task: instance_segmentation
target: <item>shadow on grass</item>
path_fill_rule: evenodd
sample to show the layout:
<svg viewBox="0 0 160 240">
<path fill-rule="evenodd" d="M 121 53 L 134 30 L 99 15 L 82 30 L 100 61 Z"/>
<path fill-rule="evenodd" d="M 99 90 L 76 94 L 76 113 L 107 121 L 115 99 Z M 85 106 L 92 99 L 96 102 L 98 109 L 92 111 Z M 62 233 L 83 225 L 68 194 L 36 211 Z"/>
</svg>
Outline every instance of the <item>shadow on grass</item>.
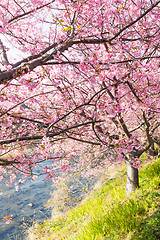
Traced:
<svg viewBox="0 0 160 240">
<path fill-rule="evenodd" d="M 148 218 L 145 221 L 140 227 L 139 230 L 139 232 L 134 235 L 131 239 L 132 240 L 159 240 L 160 238 L 160 210 L 158 210 Z"/>
</svg>

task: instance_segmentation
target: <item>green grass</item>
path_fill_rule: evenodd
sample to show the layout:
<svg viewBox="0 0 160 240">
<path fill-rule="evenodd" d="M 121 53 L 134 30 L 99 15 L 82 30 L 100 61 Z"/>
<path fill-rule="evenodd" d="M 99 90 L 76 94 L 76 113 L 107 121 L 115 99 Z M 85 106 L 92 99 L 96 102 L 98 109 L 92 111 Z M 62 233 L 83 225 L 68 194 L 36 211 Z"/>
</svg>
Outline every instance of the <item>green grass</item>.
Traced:
<svg viewBox="0 0 160 240">
<path fill-rule="evenodd" d="M 117 239 L 135 240 L 139 239 L 146 240 L 153 240 L 160 239 L 160 159 L 157 158 L 148 163 L 144 163 L 142 168 L 140 171 L 140 188 L 135 191 L 130 197 L 127 197 L 125 188 L 126 178 L 126 170 L 118 171 L 116 178 L 110 180 L 103 184 L 100 188 L 96 190 L 80 204 L 63 216 L 50 220 L 45 220 L 43 224 L 39 224 L 32 232 L 32 239 L 59 240 L 65 239 L 68 240 L 119 240 Z"/>
</svg>

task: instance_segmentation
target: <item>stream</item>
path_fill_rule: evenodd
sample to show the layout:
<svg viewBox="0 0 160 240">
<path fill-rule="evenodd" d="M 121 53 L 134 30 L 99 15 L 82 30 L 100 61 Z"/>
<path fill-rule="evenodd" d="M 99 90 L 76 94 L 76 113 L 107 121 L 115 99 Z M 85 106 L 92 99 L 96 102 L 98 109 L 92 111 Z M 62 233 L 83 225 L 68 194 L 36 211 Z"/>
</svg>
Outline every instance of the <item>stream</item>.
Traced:
<svg viewBox="0 0 160 240">
<path fill-rule="evenodd" d="M 10 186 L 6 186 L 5 181 L 0 181 L 0 190 L 2 193 L 0 196 L 0 240 L 23 240 L 25 235 L 26 229 L 33 224 L 32 223 L 36 221 L 40 222 L 47 218 L 51 218 L 51 208 L 46 208 L 45 205 L 50 198 L 54 195 L 55 188 L 53 188 L 53 184 L 52 180 L 45 179 L 45 175 L 40 175 L 36 181 L 27 180 L 26 182 L 20 184 L 18 192 L 15 189 L 14 184 Z M 69 203 L 69 207 L 73 207 L 81 200 L 85 193 L 84 189 L 87 188 L 87 190 L 91 189 L 96 181 L 95 177 L 89 179 L 80 177 L 77 184 L 75 179 L 70 181 L 68 187 L 70 191 L 71 202 Z M 6 224 L 3 218 L 9 215 L 13 215 L 13 220 L 10 224 Z M 6 180 L 10 177 L 6 175 Z"/>
<path fill-rule="evenodd" d="M 19 188 L 18 193 L 13 186 L 6 187 L 5 182 L 0 182 L 0 190 L 3 192 L 0 196 L 0 239 L 3 240 L 23 240 L 26 228 L 31 225 L 33 221 L 46 219 L 51 216 L 51 210 L 44 207 L 44 206 L 50 197 L 50 193 L 52 190 L 52 180 L 46 180 L 44 174 L 37 179 L 37 180 L 33 182 L 29 180 L 20 185 L 20 190 Z M 5 221 L 2 221 L 4 216 L 12 214 L 13 216 L 13 220 L 10 224 L 6 224 Z"/>
</svg>

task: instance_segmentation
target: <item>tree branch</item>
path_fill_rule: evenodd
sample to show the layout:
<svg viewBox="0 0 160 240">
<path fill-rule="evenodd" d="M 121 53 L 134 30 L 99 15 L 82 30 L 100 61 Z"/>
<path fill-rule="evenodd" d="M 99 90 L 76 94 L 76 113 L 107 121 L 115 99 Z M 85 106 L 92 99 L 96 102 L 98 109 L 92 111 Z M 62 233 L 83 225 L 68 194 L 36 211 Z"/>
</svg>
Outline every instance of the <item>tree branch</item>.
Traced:
<svg viewBox="0 0 160 240">
<path fill-rule="evenodd" d="M 14 142 L 26 141 L 37 140 L 43 139 L 44 135 L 37 135 L 33 136 L 24 136 L 17 138 L 10 139 L 6 140 L 2 140 L 0 141 L 0 145 L 13 143 Z M 76 126 L 69 127 L 58 132 L 48 133 L 47 132 L 46 137 L 54 137 L 62 134 L 70 130 L 84 126 L 89 125 L 93 123 L 93 121 L 88 121 L 90 122 L 87 122 L 75 125 Z M 97 120 L 99 121 L 95 121 L 95 123 L 99 123 L 104 121 L 102 120 Z"/>
<path fill-rule="evenodd" d="M 53 123 L 50 124 L 47 129 L 46 133 L 48 133 L 50 128 L 55 125 L 55 124 L 61 120 L 62 120 L 68 116 L 75 111 L 81 108 L 82 107 L 89 105 L 92 105 L 90 104 L 93 99 L 100 93 L 106 89 L 104 88 L 100 90 L 93 95 L 87 102 L 80 105 L 76 107 L 60 118 Z"/>
<path fill-rule="evenodd" d="M 8 60 L 6 50 L 1 40 L 0 41 L 0 59 L 1 57 L 0 62 L 4 65 L 9 65 L 10 64 Z"/>
<path fill-rule="evenodd" d="M 108 42 L 109 43 L 117 37 L 126 29 L 131 26 L 139 20 L 149 12 L 156 6 L 158 5 L 160 1 L 159 1 L 153 5 L 143 14 L 134 21 L 133 21 L 122 29 L 116 34 L 112 38 L 92 39 L 85 39 L 74 40 L 74 41 L 70 39 L 66 42 L 64 42 L 62 46 L 58 49 L 53 52 L 51 56 L 51 54 L 49 54 L 45 56 L 41 56 L 43 55 L 57 45 L 56 43 L 50 46 L 43 51 L 39 54 L 37 55 L 31 56 L 13 65 L 13 67 L 10 71 L 6 71 L 0 74 L 0 84 L 4 83 L 7 81 L 20 76 L 25 73 L 25 74 L 32 70 L 38 66 L 40 66 L 46 64 L 49 60 L 54 59 L 54 57 L 57 53 L 59 51 L 61 53 L 68 49 L 70 47 L 74 45 L 83 43 L 88 44 L 99 44 Z M 34 60 L 32 59 L 36 59 L 36 60 L 30 63 L 29 61 Z M 23 63 L 24 63 L 23 66 L 19 66 Z M 118 62 L 121 63 L 121 62 L 122 61 Z"/>
<path fill-rule="evenodd" d="M 136 97 L 137 101 L 143 103 L 141 99 L 140 99 L 136 93 L 136 92 L 133 87 L 131 83 L 130 81 L 129 83 L 128 79 L 126 82 L 134 96 Z"/>
<path fill-rule="evenodd" d="M 140 59 L 140 61 L 148 59 L 159 59 L 160 57 L 160 56 L 144 56 L 146 57 L 141 57 L 137 58 L 124 60 L 120 61 L 111 62 L 107 61 L 108 62 L 101 62 L 101 61 L 97 64 L 102 65 L 118 64 L 121 64 L 125 63 L 139 61 Z M 68 65 L 66 64 L 77 65 L 82 63 L 79 61 L 63 61 L 61 62 L 55 61 L 51 62 L 46 62 L 42 64 L 45 65 Z"/>
<path fill-rule="evenodd" d="M 148 142 L 148 145 L 147 145 L 142 149 L 138 151 L 137 152 L 138 157 L 140 157 L 143 152 L 147 151 L 150 147 L 152 143 L 152 139 L 149 132 L 150 124 L 147 119 L 144 111 L 142 111 L 143 118 L 144 120 L 144 124 L 146 125 L 146 129 L 145 129 Z"/>
<path fill-rule="evenodd" d="M 14 161 L 9 161 L 5 159 L 0 158 L 0 166 L 8 166 L 12 164 L 20 164 L 20 162 Z"/>
<path fill-rule="evenodd" d="M 150 8 L 149 8 L 142 14 L 136 19 L 124 27 L 116 34 L 111 38 L 109 42 L 111 43 L 111 41 L 112 41 L 120 35 L 123 31 L 127 29 L 131 26 L 133 25 L 141 19 L 146 15 L 154 8 L 160 3 L 160 1 L 158 1 L 154 4 L 152 4 Z"/>
<path fill-rule="evenodd" d="M 6 114 L 10 111 L 17 107 L 18 106 L 22 104 L 28 100 L 35 97 L 47 94 L 53 92 L 54 90 L 46 92 L 45 92 L 37 94 L 36 94 L 25 99 L 19 103 L 18 103 L 12 107 L 11 107 L 7 110 L 3 112 L 0 116 L 1 117 Z"/>
<path fill-rule="evenodd" d="M 8 113 L 4 113 L 13 118 L 15 118 L 28 121 L 31 122 L 39 124 L 46 127 L 50 124 L 46 123 L 33 119 L 28 118 L 17 114 L 11 114 L 7 112 Z"/>
<path fill-rule="evenodd" d="M 27 12 L 25 12 L 22 14 L 16 16 L 9 20 L 7 23 L 10 23 L 18 19 L 22 19 L 20 18 L 25 17 L 30 14 L 35 12 L 35 9 L 37 11 L 49 5 L 55 1 L 56 0 L 52 0 L 52 1 L 48 3 L 34 9 Z M 0 27 L 1 28 L 2 28 L 1 24 Z"/>
<path fill-rule="evenodd" d="M 123 28 L 116 34 L 111 38 L 93 39 L 88 38 L 90 39 L 82 38 L 84 39 L 73 40 L 69 39 L 66 41 L 57 49 L 51 54 L 46 55 L 42 56 L 45 53 L 49 51 L 48 49 L 52 49 L 53 46 L 57 46 L 54 44 L 50 46 L 40 53 L 42 54 L 42 55 L 38 54 L 39 55 L 30 56 L 29 58 L 16 63 L 10 71 L 5 71 L 0 74 L 0 84 L 2 84 L 11 79 L 18 77 L 31 71 L 38 66 L 40 66 L 52 59 L 54 59 L 54 57 L 57 53 L 58 52 L 62 53 L 63 52 L 69 48 L 74 45 L 83 43 L 88 44 L 92 44 L 111 43 L 115 39 L 125 30 L 134 24 L 142 18 L 160 3 L 158 0 L 155 4 L 151 4 L 153 5 L 135 20 L 130 23 Z M 36 59 L 35 61 L 29 62 L 34 59 Z M 23 66 L 20 65 L 24 62 Z M 18 17 L 25 15 L 23 14 Z"/>
<path fill-rule="evenodd" d="M 94 142 L 81 139 L 76 138 L 71 136 L 67 134 L 66 134 L 68 138 L 69 138 L 76 141 L 86 143 L 88 144 L 100 146 L 102 144 Z"/>
</svg>

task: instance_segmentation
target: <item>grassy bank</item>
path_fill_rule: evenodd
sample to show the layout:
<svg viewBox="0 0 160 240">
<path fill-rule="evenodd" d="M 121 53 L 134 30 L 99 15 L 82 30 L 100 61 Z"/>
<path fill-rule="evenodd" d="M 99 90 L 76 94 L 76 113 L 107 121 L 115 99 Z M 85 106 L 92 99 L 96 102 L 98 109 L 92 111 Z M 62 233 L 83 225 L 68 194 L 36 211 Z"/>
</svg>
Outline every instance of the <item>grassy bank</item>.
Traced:
<svg viewBox="0 0 160 240">
<path fill-rule="evenodd" d="M 71 210 L 63 216 L 50 220 L 45 220 L 43 224 L 36 224 L 36 227 L 30 229 L 28 239 L 63 240 L 61 239 L 72 240 L 101 240 L 105 239 L 112 240 L 120 239 L 135 240 L 139 239 L 146 240 L 153 240 L 160 239 L 160 157 L 148 163 L 144 163 L 140 172 L 140 188 L 135 191 L 133 195 L 128 198 L 126 195 L 125 187 L 126 179 L 126 171 L 124 167 L 121 171 L 117 171 L 116 177 L 105 182 L 100 188 L 96 190 L 75 208 Z"/>
</svg>

